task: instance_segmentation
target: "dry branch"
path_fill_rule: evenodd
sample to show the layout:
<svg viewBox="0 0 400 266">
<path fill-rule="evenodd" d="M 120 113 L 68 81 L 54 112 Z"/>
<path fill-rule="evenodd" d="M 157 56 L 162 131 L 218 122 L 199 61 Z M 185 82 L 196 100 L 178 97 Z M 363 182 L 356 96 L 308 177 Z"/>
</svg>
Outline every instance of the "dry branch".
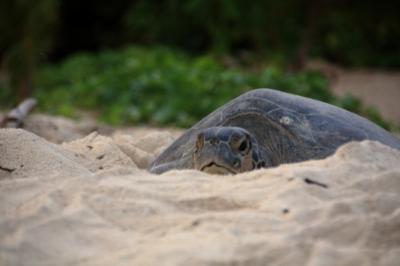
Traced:
<svg viewBox="0 0 400 266">
<path fill-rule="evenodd" d="M 1 127 L 12 128 L 17 128 L 22 127 L 24 120 L 27 116 L 37 104 L 37 103 L 36 99 L 32 98 L 28 98 L 21 102 L 17 107 L 13 109 L 5 116 L 1 122 Z"/>
</svg>

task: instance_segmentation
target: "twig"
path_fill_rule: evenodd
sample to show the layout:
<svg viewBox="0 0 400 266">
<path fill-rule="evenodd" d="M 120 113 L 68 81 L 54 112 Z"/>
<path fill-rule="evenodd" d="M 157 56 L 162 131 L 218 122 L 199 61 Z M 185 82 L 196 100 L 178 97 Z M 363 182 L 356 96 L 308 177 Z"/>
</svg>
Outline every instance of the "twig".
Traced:
<svg viewBox="0 0 400 266">
<path fill-rule="evenodd" d="M 11 173 L 16 170 L 14 169 L 12 169 L 0 166 L 0 170 L 1 170 Z"/>
<path fill-rule="evenodd" d="M 304 182 L 308 184 L 315 185 L 325 188 L 326 188 L 330 187 L 328 185 L 314 180 L 307 178 L 306 179 L 305 177 Z"/>
<path fill-rule="evenodd" d="M 2 127 L 11 128 L 18 128 L 22 126 L 24 121 L 24 120 L 31 111 L 37 104 L 37 103 L 36 99 L 32 98 L 28 98 L 21 103 L 15 108 L 10 111 L 4 118 L 1 122 L 0 126 Z"/>
</svg>

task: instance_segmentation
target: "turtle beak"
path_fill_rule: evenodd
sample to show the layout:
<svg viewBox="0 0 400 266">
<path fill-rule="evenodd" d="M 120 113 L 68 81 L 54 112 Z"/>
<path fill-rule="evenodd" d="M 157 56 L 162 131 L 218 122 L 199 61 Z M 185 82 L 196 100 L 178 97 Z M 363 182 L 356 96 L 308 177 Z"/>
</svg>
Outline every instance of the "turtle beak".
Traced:
<svg viewBox="0 0 400 266">
<path fill-rule="evenodd" d="M 195 168 L 202 171 L 212 174 L 224 174 L 222 175 L 231 174 L 237 174 L 240 170 L 241 163 L 239 159 L 233 156 L 229 148 L 226 144 L 221 143 L 221 144 L 216 146 L 212 145 L 204 145 L 202 151 L 194 157 Z"/>
<path fill-rule="evenodd" d="M 235 174 L 237 173 L 233 172 L 229 169 L 217 164 L 213 162 L 209 164 L 202 167 L 201 170 L 201 171 L 205 172 L 209 174 L 226 175 L 230 175 Z"/>
</svg>

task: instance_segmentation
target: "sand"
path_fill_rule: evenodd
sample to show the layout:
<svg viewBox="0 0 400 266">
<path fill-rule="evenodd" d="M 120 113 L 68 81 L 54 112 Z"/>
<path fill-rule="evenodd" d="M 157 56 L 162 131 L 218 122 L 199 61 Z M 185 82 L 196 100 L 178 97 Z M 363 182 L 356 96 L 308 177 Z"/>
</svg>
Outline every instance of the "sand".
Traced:
<svg viewBox="0 0 400 266">
<path fill-rule="evenodd" d="M 393 71 L 379 69 L 363 68 L 343 68 L 337 65 L 317 60 L 307 62 L 306 68 L 309 69 L 321 71 L 328 78 L 333 93 L 339 96 L 351 95 L 355 96 L 363 102 L 365 106 L 372 107 L 379 111 L 383 118 L 400 127 L 400 110 L 399 106 L 400 92 L 400 72 L 392 70 Z"/>
<path fill-rule="evenodd" d="M 122 132 L 107 136 L 95 133 L 56 145 L 26 130 L 0 129 L 0 265 L 311 265 L 400 265 L 400 152 L 378 143 L 367 141 L 344 145 L 332 156 L 327 159 L 280 166 L 276 168 L 258 170 L 234 176 L 215 176 L 192 170 L 168 172 L 162 175 L 151 175 L 144 169 L 154 157 L 176 137 L 174 133 L 149 130 L 139 136 Z"/>
</svg>

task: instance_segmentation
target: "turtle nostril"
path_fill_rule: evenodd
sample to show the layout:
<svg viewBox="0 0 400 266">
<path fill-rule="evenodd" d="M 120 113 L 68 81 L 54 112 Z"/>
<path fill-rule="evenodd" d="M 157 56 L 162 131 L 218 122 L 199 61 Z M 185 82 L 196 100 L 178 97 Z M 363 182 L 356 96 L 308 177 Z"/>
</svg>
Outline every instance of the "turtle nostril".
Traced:
<svg viewBox="0 0 400 266">
<path fill-rule="evenodd" d="M 213 139 L 209 142 L 213 145 L 217 145 L 219 142 L 219 140 L 217 139 Z"/>
</svg>

